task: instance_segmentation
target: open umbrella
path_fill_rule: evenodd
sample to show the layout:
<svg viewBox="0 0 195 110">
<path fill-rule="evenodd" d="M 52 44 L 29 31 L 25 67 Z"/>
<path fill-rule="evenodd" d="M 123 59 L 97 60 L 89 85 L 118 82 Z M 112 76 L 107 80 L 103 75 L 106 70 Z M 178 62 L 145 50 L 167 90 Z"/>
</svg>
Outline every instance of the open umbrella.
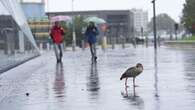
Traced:
<svg viewBox="0 0 195 110">
<path fill-rule="evenodd" d="M 59 15 L 58 16 L 54 16 L 50 18 L 51 23 L 52 22 L 61 21 L 67 21 L 71 20 L 71 17 L 67 16 Z"/>
<path fill-rule="evenodd" d="M 94 22 L 96 24 L 103 24 L 107 22 L 103 19 L 98 17 L 89 17 L 87 18 L 83 21 L 89 23 L 90 22 Z"/>
</svg>

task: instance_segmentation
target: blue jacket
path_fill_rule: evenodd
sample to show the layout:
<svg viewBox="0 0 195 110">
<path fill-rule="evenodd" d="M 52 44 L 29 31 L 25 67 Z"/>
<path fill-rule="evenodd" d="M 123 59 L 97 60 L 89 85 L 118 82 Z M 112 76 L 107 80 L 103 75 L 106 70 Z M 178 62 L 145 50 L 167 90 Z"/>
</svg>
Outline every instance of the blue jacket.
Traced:
<svg viewBox="0 0 195 110">
<path fill-rule="evenodd" d="M 88 27 L 85 33 L 86 38 L 88 42 L 88 43 L 93 44 L 97 42 L 97 38 L 96 37 L 99 33 L 98 29 L 96 28 L 98 27 Z"/>
</svg>

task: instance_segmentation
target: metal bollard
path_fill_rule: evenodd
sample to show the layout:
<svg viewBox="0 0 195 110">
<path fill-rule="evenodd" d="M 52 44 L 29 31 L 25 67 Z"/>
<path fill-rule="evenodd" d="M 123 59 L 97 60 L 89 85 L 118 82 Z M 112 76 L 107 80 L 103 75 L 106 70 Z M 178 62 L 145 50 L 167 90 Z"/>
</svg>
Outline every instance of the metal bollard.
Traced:
<svg viewBox="0 0 195 110">
<path fill-rule="evenodd" d="M 39 45 L 39 49 L 42 50 L 43 50 L 43 44 L 41 42 Z"/>
<path fill-rule="evenodd" d="M 63 45 L 64 49 L 63 47 L 64 51 L 66 51 L 66 42 L 64 41 Z"/>
<path fill-rule="evenodd" d="M 107 47 L 107 40 L 106 36 L 103 36 L 102 39 L 102 48 L 104 51 Z"/>
<path fill-rule="evenodd" d="M 48 43 L 46 44 L 47 48 L 47 51 L 51 50 L 50 49 L 50 44 Z"/>
<path fill-rule="evenodd" d="M 146 43 L 146 47 L 148 47 L 148 44 L 149 40 L 147 36 L 145 41 Z"/>
<path fill-rule="evenodd" d="M 115 49 L 115 38 L 113 36 L 111 41 L 112 45 L 112 49 Z"/>
<path fill-rule="evenodd" d="M 124 50 L 125 46 L 125 39 L 126 38 L 122 37 L 122 47 Z"/>
<path fill-rule="evenodd" d="M 82 49 L 83 50 L 85 50 L 85 41 L 83 40 L 81 41 Z"/>
</svg>

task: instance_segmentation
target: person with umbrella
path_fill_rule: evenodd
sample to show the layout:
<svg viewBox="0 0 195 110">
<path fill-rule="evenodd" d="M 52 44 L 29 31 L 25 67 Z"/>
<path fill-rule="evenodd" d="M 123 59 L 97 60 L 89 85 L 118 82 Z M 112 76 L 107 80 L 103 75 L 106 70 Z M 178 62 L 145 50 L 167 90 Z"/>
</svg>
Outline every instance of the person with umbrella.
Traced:
<svg viewBox="0 0 195 110">
<path fill-rule="evenodd" d="M 97 28 L 94 23 L 95 22 L 90 21 L 88 26 L 85 32 L 85 35 L 88 43 L 89 43 L 91 55 L 93 60 L 94 58 L 95 62 L 97 60 L 96 51 L 96 46 L 97 38 L 96 37 L 99 33 L 98 29 Z"/>
<path fill-rule="evenodd" d="M 61 27 L 58 21 L 55 21 L 54 26 L 51 28 L 50 32 L 50 36 L 52 40 L 54 45 L 54 49 L 57 61 L 57 63 L 61 62 L 61 59 L 63 55 L 62 50 L 62 48 L 63 38 L 64 40 L 63 36 L 65 33 L 64 29 Z"/>
</svg>

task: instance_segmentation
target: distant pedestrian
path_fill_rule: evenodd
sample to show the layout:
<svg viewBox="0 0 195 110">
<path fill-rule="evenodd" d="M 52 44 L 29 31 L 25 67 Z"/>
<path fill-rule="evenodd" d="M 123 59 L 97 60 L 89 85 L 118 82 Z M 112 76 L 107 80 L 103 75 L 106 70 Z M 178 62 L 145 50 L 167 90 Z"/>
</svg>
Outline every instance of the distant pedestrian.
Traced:
<svg viewBox="0 0 195 110">
<path fill-rule="evenodd" d="M 56 21 L 54 25 L 51 29 L 50 31 L 50 35 L 54 45 L 54 49 L 57 61 L 57 63 L 61 62 L 61 61 L 63 54 L 62 49 L 62 45 L 64 38 L 65 37 L 63 37 L 65 33 L 64 29 L 60 26 L 59 22 Z"/>
<path fill-rule="evenodd" d="M 97 28 L 94 23 L 95 22 L 89 22 L 89 24 L 86 30 L 85 35 L 87 39 L 88 44 L 89 43 L 91 55 L 92 55 L 92 59 L 95 59 L 95 62 L 97 58 L 96 53 L 96 46 L 97 38 L 96 37 L 99 33 L 98 29 Z"/>
</svg>

